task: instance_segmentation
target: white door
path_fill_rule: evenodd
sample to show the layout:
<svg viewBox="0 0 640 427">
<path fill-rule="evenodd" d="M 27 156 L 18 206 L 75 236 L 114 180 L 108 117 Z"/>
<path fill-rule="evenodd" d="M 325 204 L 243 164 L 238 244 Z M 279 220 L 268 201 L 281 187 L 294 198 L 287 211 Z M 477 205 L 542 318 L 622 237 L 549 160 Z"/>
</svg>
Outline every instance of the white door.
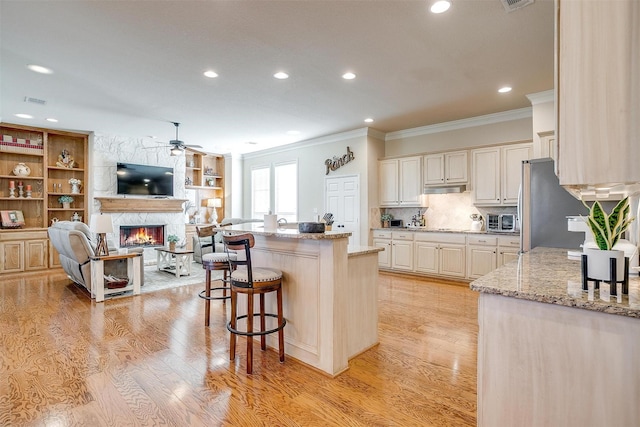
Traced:
<svg viewBox="0 0 640 427">
<path fill-rule="evenodd" d="M 333 231 L 343 231 L 353 233 L 349 239 L 349 245 L 360 245 L 359 214 L 360 203 L 359 198 L 359 176 L 353 175 L 351 176 L 330 177 L 325 179 L 325 212 L 330 212 L 334 215 Z"/>
</svg>

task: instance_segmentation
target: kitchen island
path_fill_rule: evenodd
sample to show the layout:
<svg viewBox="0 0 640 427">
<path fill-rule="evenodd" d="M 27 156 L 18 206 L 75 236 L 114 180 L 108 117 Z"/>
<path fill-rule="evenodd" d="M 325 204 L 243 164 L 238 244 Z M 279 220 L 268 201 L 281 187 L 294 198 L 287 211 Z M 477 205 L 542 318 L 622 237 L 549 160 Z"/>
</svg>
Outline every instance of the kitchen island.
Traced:
<svg viewBox="0 0 640 427">
<path fill-rule="evenodd" d="M 623 426 L 640 425 L 640 299 L 640 278 L 630 278 L 628 295 L 610 296 L 608 284 L 601 284 L 597 291 L 590 282 L 589 291 L 582 291 L 580 262 L 568 260 L 565 249 L 536 248 L 532 251 L 471 283 L 470 288 L 480 292 L 478 315 L 479 321 L 478 354 L 478 425 L 559 426 Z"/>
<path fill-rule="evenodd" d="M 225 233 L 252 233 L 255 238 L 255 245 L 251 253 L 253 264 L 280 269 L 283 273 L 283 309 L 287 324 L 284 330 L 286 354 L 334 377 L 348 368 L 348 360 L 378 343 L 377 325 L 378 319 L 378 276 L 377 253 L 382 249 L 374 247 L 351 247 L 347 245 L 350 232 L 300 233 L 297 229 L 285 228 L 267 230 L 259 222 L 222 227 Z M 267 311 L 275 312 L 275 298 L 268 294 L 266 300 Z M 268 336 L 268 345 L 277 349 L 277 339 Z M 243 313 L 245 304 L 240 300 L 238 306 L 239 312 Z"/>
</svg>

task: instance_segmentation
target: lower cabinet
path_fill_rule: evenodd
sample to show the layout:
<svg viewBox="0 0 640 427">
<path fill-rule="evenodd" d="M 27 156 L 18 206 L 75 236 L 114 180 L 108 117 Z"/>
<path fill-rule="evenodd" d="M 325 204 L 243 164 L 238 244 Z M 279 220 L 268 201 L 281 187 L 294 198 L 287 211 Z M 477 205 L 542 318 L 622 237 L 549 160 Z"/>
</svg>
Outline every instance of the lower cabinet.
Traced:
<svg viewBox="0 0 640 427">
<path fill-rule="evenodd" d="M 46 231 L 39 231 L 17 232 L 14 231 L 10 232 L 5 232 L 0 234 L 0 274 L 7 273 L 15 273 L 27 271 L 34 271 L 47 269 L 49 265 L 49 244 Z"/>
<path fill-rule="evenodd" d="M 373 230 L 373 246 L 380 247 L 385 250 L 378 252 L 378 267 L 385 269 L 391 269 L 391 231 L 385 230 Z"/>
<path fill-rule="evenodd" d="M 468 259 L 468 277 L 472 279 L 478 278 L 496 269 L 497 265 L 497 237 L 489 236 L 468 236 L 468 243 L 467 251 Z"/>
<path fill-rule="evenodd" d="M 505 264 L 514 260 L 518 259 L 520 250 L 520 240 L 518 236 L 498 236 L 497 267 L 500 267 Z"/>
<path fill-rule="evenodd" d="M 397 232 L 392 232 L 391 267 L 396 270 L 413 271 L 414 267 L 413 258 L 414 258 L 413 253 L 414 245 L 413 241 L 414 237 L 414 233 L 410 232 Z"/>
<path fill-rule="evenodd" d="M 416 233 L 415 238 L 415 271 L 427 274 L 433 274 L 460 278 L 464 278 L 466 274 L 465 253 L 466 236 L 464 234 L 442 233 Z"/>
</svg>

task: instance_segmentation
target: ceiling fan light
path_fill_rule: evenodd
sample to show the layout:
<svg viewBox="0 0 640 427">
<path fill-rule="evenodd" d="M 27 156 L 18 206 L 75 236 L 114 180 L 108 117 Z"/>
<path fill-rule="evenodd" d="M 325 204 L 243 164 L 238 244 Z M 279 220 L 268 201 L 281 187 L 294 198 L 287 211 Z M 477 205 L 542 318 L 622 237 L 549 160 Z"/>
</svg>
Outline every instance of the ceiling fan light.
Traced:
<svg viewBox="0 0 640 427">
<path fill-rule="evenodd" d="M 182 154 L 182 150 L 180 148 L 176 147 L 175 147 L 170 150 L 171 154 L 171 156 L 180 156 Z"/>
</svg>

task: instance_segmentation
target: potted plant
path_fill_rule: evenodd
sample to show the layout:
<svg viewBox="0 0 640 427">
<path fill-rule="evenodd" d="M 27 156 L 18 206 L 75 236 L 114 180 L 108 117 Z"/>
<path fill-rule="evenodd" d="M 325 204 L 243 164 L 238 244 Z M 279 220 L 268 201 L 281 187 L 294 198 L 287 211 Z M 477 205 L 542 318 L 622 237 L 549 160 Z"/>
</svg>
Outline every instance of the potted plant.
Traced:
<svg viewBox="0 0 640 427">
<path fill-rule="evenodd" d="M 73 197 L 72 197 L 68 195 L 63 195 L 58 198 L 58 202 L 62 204 L 64 209 L 70 209 L 70 204 L 74 201 Z"/>
<path fill-rule="evenodd" d="M 622 280 L 624 272 L 624 251 L 614 250 L 615 245 L 634 219 L 636 219 L 629 216 L 630 210 L 628 196 L 617 204 L 608 215 L 604 210 L 598 200 L 590 207 L 585 204 L 589 210 L 589 215 L 586 220 L 598 248 L 585 248 L 584 251 L 587 256 L 587 272 L 589 279 L 608 281 L 611 279 L 610 267 L 610 258 L 616 258 L 616 281 Z"/>
<path fill-rule="evenodd" d="M 81 183 L 82 183 L 80 179 L 74 178 L 72 178 L 68 181 L 70 185 L 71 183 L 71 193 L 74 194 L 80 194 L 80 189 Z"/>
<path fill-rule="evenodd" d="M 388 213 L 385 213 L 381 215 L 382 228 L 389 228 L 390 224 L 389 223 L 392 218 L 393 220 L 393 216 L 392 215 Z"/>
<path fill-rule="evenodd" d="M 176 247 L 176 243 L 179 241 L 179 237 L 176 235 L 171 234 L 167 236 L 167 240 L 169 243 L 169 250 L 171 251 L 175 251 Z"/>
</svg>

